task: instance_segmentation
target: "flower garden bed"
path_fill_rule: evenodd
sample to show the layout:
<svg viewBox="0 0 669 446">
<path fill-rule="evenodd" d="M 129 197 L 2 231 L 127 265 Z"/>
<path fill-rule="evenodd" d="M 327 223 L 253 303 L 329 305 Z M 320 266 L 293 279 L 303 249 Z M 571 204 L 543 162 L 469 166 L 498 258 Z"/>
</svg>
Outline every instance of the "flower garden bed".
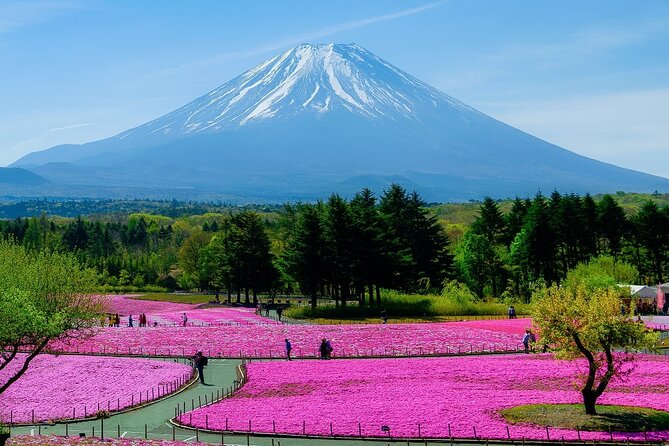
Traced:
<svg viewBox="0 0 669 446">
<path fill-rule="evenodd" d="M 415 438 L 495 438 L 573 440 L 637 439 L 669 439 L 669 431 L 644 433 L 588 432 L 524 424 L 512 425 L 503 420 L 500 410 L 524 404 L 581 403 L 581 395 L 572 384 L 579 363 L 554 360 L 550 355 L 513 355 L 503 356 L 366 360 L 267 362 L 248 364 L 248 383 L 230 398 L 179 416 L 177 421 L 185 425 L 212 430 L 294 435 Z M 669 366 L 669 360 L 663 357 L 643 356 L 626 382 L 615 381 L 599 400 L 601 404 L 640 406 L 669 411 L 669 387 L 664 377 Z"/>
<path fill-rule="evenodd" d="M 136 299 L 134 295 L 105 295 L 103 300 L 107 303 L 108 309 L 110 313 L 117 313 L 122 316 L 134 315 L 135 316 L 141 313 L 151 314 L 155 313 L 188 311 L 197 307 L 197 304 L 189 304 Z"/>
<path fill-rule="evenodd" d="M 32 362 L 26 373 L 0 396 L 0 419 L 5 423 L 28 423 L 92 417 L 102 411 L 114 412 L 160 398 L 177 390 L 188 382 L 191 377 L 192 369 L 185 365 L 172 362 L 134 358 L 115 358 L 65 355 L 59 356 L 39 355 Z M 0 380 L 19 368 L 20 357 L 0 372 Z"/>
<path fill-rule="evenodd" d="M 293 346 L 293 355 L 299 357 L 317 357 L 320 338 L 330 339 L 334 348 L 333 357 L 414 356 L 455 354 L 459 353 L 501 351 L 515 351 L 520 345 L 522 329 L 517 333 L 504 325 L 504 321 L 484 321 L 490 323 L 485 329 L 454 323 L 347 325 L 295 325 L 273 324 L 247 324 L 201 327 L 137 327 L 103 328 L 93 337 L 84 341 L 67 344 L 53 344 L 49 347 L 55 351 L 101 354 L 187 356 L 201 349 L 209 357 L 250 357 L 275 358 L 284 356 L 284 339 L 289 337 Z M 529 324 L 529 318 L 520 324 Z"/>
<path fill-rule="evenodd" d="M 86 438 L 55 436 L 32 436 L 24 435 L 10 438 L 6 444 L 9 446 L 94 446 L 102 445 L 111 446 L 169 446 L 204 445 L 205 443 L 188 442 L 188 443 L 177 441 L 155 440 L 146 440 L 135 438 L 106 438 L 103 440 L 96 438 L 84 437 Z"/>
</svg>

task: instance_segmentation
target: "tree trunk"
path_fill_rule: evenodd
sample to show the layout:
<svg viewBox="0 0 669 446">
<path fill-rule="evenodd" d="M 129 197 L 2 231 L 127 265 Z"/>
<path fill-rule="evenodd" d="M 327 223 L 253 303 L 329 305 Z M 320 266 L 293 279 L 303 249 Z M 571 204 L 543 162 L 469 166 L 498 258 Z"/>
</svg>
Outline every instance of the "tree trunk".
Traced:
<svg viewBox="0 0 669 446">
<path fill-rule="evenodd" d="M 376 301 L 377 307 L 381 308 L 381 297 L 380 288 L 378 284 L 376 286 Z"/>
<path fill-rule="evenodd" d="M 372 306 L 374 305 L 374 286 L 371 282 L 368 287 L 369 299 L 369 305 Z"/>
<path fill-rule="evenodd" d="M 258 302 L 256 289 L 254 287 L 253 292 L 253 304 L 256 305 L 257 305 Z"/>
<path fill-rule="evenodd" d="M 241 302 L 241 288 L 238 287 L 237 289 L 236 302 L 236 303 L 240 304 Z"/>
<path fill-rule="evenodd" d="M 245 304 L 249 304 L 249 289 L 247 286 L 245 289 L 245 301 L 244 299 Z"/>
<path fill-rule="evenodd" d="M 597 398 L 595 392 L 583 389 L 582 392 L 584 402 L 585 412 L 588 415 L 596 415 L 596 406 L 595 406 Z"/>
<path fill-rule="evenodd" d="M 314 311 L 317 307 L 317 295 L 315 291 L 311 293 L 311 307 Z"/>
</svg>

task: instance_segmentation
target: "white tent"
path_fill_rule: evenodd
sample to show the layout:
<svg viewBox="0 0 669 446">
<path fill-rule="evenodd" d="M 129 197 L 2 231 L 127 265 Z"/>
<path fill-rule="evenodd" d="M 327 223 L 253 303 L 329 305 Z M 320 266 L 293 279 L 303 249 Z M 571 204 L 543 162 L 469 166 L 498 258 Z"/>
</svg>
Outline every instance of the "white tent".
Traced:
<svg viewBox="0 0 669 446">
<path fill-rule="evenodd" d="M 657 291 L 658 291 L 657 287 L 653 287 L 638 285 L 630 285 L 630 293 L 633 298 L 657 298 Z"/>
</svg>

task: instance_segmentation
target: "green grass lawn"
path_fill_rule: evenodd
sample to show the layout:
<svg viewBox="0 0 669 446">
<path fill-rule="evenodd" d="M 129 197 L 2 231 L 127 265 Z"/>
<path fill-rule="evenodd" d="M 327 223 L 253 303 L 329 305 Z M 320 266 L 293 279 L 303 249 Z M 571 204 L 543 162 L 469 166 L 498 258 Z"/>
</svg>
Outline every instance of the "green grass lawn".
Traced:
<svg viewBox="0 0 669 446">
<path fill-rule="evenodd" d="M 184 294 L 180 293 L 176 294 L 172 293 L 147 293 L 145 294 L 139 294 L 133 297 L 142 300 L 161 301 L 177 303 L 198 304 L 207 303 L 215 299 L 215 295 L 209 294 Z"/>
<path fill-rule="evenodd" d="M 501 411 L 501 415 L 510 423 L 527 423 L 542 426 L 547 426 L 572 429 L 578 429 L 586 431 L 605 431 L 638 432 L 669 429 L 669 412 L 660 411 L 648 408 L 610 405 L 596 405 L 597 415 L 586 415 L 582 404 L 539 404 L 519 406 Z"/>
</svg>

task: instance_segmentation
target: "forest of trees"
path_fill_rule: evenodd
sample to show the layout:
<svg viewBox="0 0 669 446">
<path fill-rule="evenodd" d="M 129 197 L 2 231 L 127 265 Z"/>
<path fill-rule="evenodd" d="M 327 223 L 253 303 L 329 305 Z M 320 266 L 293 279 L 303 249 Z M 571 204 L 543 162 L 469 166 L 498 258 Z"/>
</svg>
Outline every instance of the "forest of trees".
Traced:
<svg viewBox="0 0 669 446">
<path fill-rule="evenodd" d="M 82 264 L 97 271 L 101 290 L 152 290 L 196 289 L 226 295 L 226 299 L 250 301 L 260 293 L 301 293 L 315 301 L 320 297 L 333 298 L 339 306 L 354 300 L 366 305 L 379 305 L 382 288 L 415 294 L 440 291 L 445 280 L 459 280 L 480 298 L 528 300 L 534 286 L 543 283 L 559 283 L 576 264 L 604 255 L 630 263 L 639 270 L 638 284 L 653 284 L 666 281 L 669 274 L 669 207 L 647 201 L 632 213 L 626 212 L 614 197 L 606 195 L 596 200 L 590 196 L 564 195 L 555 192 L 549 197 L 519 198 L 501 208 L 498 202 L 487 197 L 478 207 L 478 213 L 472 225 L 455 225 L 441 218 L 417 195 L 394 184 L 379 197 L 364 189 L 349 200 L 334 194 L 325 202 L 289 204 L 264 210 L 238 209 L 184 216 L 137 213 L 127 215 L 105 214 L 85 218 L 37 217 L 0 220 L 0 236 L 15 240 L 28 249 L 74 253 Z"/>
</svg>

